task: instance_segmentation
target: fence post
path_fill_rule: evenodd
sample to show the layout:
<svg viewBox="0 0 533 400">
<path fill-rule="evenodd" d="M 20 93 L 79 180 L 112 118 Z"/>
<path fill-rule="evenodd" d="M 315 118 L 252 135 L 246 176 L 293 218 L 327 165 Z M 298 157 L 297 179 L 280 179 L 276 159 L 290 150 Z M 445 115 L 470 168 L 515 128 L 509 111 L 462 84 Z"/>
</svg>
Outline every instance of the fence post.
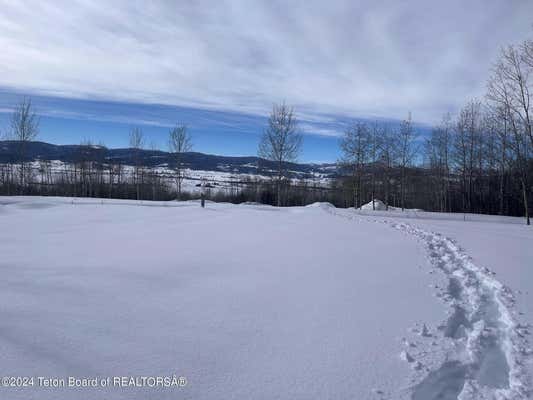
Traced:
<svg viewBox="0 0 533 400">
<path fill-rule="evenodd" d="M 205 208 L 205 180 L 206 179 L 202 178 L 201 185 L 201 207 L 204 208 Z"/>
</svg>

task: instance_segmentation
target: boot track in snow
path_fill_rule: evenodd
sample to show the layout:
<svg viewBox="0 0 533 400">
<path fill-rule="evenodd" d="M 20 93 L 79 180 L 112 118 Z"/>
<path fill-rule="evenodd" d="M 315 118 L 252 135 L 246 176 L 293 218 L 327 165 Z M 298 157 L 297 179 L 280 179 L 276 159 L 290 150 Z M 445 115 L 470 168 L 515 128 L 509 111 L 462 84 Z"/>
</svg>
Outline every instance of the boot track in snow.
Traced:
<svg viewBox="0 0 533 400">
<path fill-rule="evenodd" d="M 527 399 L 531 393 L 529 379 L 524 365 L 531 353 L 525 336 L 529 333 L 526 326 L 518 324 L 513 316 L 514 298 L 512 292 L 496 279 L 488 269 L 476 266 L 454 241 L 437 233 L 429 232 L 405 223 L 381 219 L 374 221 L 383 223 L 417 238 L 425 247 L 430 263 L 443 272 L 448 280 L 448 288 L 441 297 L 449 307 L 449 316 L 439 328 L 441 332 L 440 344 L 449 343 L 445 350 L 445 361 L 431 370 L 409 389 L 411 400 L 456 400 L 481 399 L 510 400 Z M 323 207 L 329 213 L 354 220 L 358 215 L 330 207 Z"/>
</svg>

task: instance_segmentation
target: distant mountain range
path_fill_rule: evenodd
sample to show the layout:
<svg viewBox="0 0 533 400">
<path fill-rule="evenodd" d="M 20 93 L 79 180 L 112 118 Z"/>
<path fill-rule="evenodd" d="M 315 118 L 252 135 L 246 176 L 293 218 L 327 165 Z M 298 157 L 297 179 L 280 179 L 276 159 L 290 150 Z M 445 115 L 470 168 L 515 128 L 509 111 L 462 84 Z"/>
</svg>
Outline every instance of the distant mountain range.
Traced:
<svg viewBox="0 0 533 400">
<path fill-rule="evenodd" d="M 24 153 L 24 161 L 57 160 L 68 163 L 72 163 L 82 160 L 88 160 L 127 165 L 133 165 L 138 158 L 142 165 L 150 167 L 175 165 L 175 156 L 171 153 L 158 150 L 138 150 L 130 148 L 123 148 L 111 149 L 100 146 L 74 145 L 58 145 L 42 142 L 35 141 L 26 143 Z M 275 169 L 275 163 L 255 156 L 241 157 L 220 156 L 195 152 L 187 152 L 182 155 L 182 162 L 186 168 L 195 170 L 218 171 L 252 174 L 263 174 Z M 336 172 L 336 164 L 286 163 L 287 169 L 302 175 L 322 174 L 324 176 L 334 176 Z M 0 141 L 0 163 L 15 162 L 20 161 L 20 141 Z"/>
</svg>

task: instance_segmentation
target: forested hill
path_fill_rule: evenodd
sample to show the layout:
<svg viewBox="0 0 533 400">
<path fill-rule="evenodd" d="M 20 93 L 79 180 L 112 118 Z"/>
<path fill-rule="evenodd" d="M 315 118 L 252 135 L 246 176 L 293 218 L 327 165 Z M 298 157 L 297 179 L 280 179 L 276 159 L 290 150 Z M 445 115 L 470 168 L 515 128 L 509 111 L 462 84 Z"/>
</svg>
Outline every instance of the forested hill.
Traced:
<svg viewBox="0 0 533 400">
<path fill-rule="evenodd" d="M 113 149 L 100 146 L 88 145 L 58 145 L 36 141 L 26 143 L 23 153 L 20 149 L 21 141 L 0 141 L 0 163 L 16 162 L 20 160 L 21 154 L 24 154 L 24 161 L 51 160 L 58 160 L 69 163 L 85 160 L 119 163 L 126 165 L 133 165 L 138 158 L 140 164 L 150 167 L 167 164 L 171 168 L 175 162 L 174 154 L 165 151 L 127 148 L 119 148 Z M 188 152 L 182 154 L 182 162 L 185 167 L 196 170 L 229 171 L 243 173 L 254 174 L 261 170 L 275 169 L 274 163 L 255 156 L 237 157 L 214 155 L 195 152 Z M 287 169 L 305 174 L 309 173 L 319 173 L 330 175 L 335 172 L 334 164 L 321 164 L 287 163 Z"/>
</svg>

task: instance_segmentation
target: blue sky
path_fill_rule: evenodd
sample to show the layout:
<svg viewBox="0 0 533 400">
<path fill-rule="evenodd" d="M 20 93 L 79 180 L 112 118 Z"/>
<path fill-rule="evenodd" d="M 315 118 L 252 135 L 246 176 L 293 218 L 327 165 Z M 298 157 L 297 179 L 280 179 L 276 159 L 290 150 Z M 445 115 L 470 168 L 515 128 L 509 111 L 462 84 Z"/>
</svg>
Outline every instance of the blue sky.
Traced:
<svg viewBox="0 0 533 400">
<path fill-rule="evenodd" d="M 260 136 L 267 122 L 267 116 L 262 116 L 237 112 L 219 111 L 188 107 L 130 103 L 62 98 L 34 95 L 30 97 L 35 110 L 40 117 L 40 132 L 37 140 L 60 144 L 75 144 L 88 140 L 111 147 L 127 147 L 129 131 L 134 127 L 141 127 L 145 136 L 145 147 L 167 150 L 168 130 L 175 124 L 186 124 L 192 136 L 194 150 L 206 153 L 238 156 L 243 155 L 256 155 Z M 345 118 L 321 115 L 319 121 L 300 121 L 300 130 L 304 136 L 304 145 L 300 161 L 313 162 L 324 162 L 335 161 L 338 157 L 338 142 L 344 128 L 352 119 Z M 0 130 L 7 133 L 9 129 L 9 120 L 12 107 L 24 98 L 23 94 L 5 91 L 0 91 Z M 392 126 L 397 122 L 391 121 Z"/>
<path fill-rule="evenodd" d="M 398 121 L 411 112 L 415 121 L 423 128 L 439 122 L 444 113 L 456 113 L 470 98 L 482 98 L 491 66 L 501 46 L 522 41 L 532 36 L 533 1 L 527 0 L 451 0 L 446 2 L 421 0 L 398 1 L 394 0 L 308 0 L 304 1 L 260 0 L 137 1 L 71 0 L 8 2 L 0 1 L 0 129 L 5 130 L 8 114 L 21 95 L 31 96 L 41 119 L 41 140 L 57 143 L 77 143 L 86 138 L 113 147 L 126 145 L 128 133 L 132 126 L 141 126 L 146 133 L 148 145 L 165 148 L 167 130 L 175 123 L 188 123 L 197 151 L 231 155 L 255 154 L 258 139 L 273 103 L 285 102 L 294 106 L 305 138 L 302 161 L 335 161 L 338 156 L 338 138 L 347 122 L 356 119 Z"/>
<path fill-rule="evenodd" d="M 134 127 L 140 127 L 145 137 L 145 147 L 167 150 L 168 130 L 176 124 L 186 124 L 193 139 L 193 150 L 206 153 L 237 156 L 246 155 L 256 155 L 259 140 L 267 121 L 267 115 L 257 115 L 238 112 L 220 111 L 197 108 L 151 104 L 143 104 L 96 100 L 86 100 L 22 94 L 0 89 L 0 131 L 7 133 L 9 129 L 9 120 L 12 108 L 26 97 L 31 99 L 33 107 L 40 119 L 40 132 L 37 140 L 59 144 L 76 144 L 87 140 L 110 147 L 128 147 L 129 131 Z M 303 116 L 312 120 L 299 119 L 299 129 L 305 138 L 300 161 L 305 162 L 335 162 L 339 157 L 339 140 L 345 128 L 356 119 L 344 116 L 326 115 L 318 114 L 314 116 Z M 421 138 L 429 132 L 430 126 L 422 123 L 416 126 Z M 367 119 L 369 123 L 378 120 L 385 122 L 393 128 L 398 126 L 399 120 Z"/>
</svg>

